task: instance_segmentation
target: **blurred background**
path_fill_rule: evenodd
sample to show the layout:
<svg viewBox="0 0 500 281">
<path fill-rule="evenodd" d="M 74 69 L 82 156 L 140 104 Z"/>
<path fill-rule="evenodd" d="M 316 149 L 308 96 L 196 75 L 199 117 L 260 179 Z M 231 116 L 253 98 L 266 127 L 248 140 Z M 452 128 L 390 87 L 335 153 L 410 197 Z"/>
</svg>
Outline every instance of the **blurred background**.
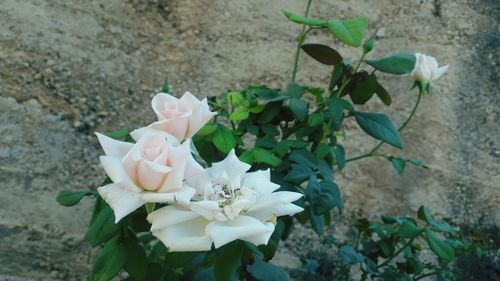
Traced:
<svg viewBox="0 0 500 281">
<path fill-rule="evenodd" d="M 0 0 L 0 280 L 85 280 L 90 268 L 92 252 L 84 237 L 93 201 L 89 198 L 74 208 L 59 207 L 54 198 L 60 189 L 80 190 L 97 188 L 105 176 L 98 163 L 99 147 L 93 133 L 142 126 L 155 120 L 149 105 L 150 99 L 167 80 L 176 95 L 188 90 L 200 97 L 216 95 L 223 91 L 255 83 L 284 88 L 289 80 L 296 41 L 300 26 L 288 22 L 280 11 L 287 10 L 302 14 L 307 1 L 223 0 Z M 313 0 L 311 15 L 324 18 L 366 16 L 369 20 L 369 36 L 378 30 L 376 49 L 369 55 L 373 58 L 403 51 L 426 53 L 436 57 L 440 64 L 450 64 L 449 71 L 433 85 L 440 91 L 425 97 L 411 128 L 403 133 L 406 149 L 402 155 L 423 160 L 430 165 L 430 170 L 411 167 L 400 177 L 387 161 L 376 159 L 359 160 L 335 175 L 344 195 L 345 213 L 334 218 L 332 231 L 349 236 L 348 221 L 363 216 L 373 218 L 383 214 L 415 215 L 419 206 L 425 204 L 436 216 L 461 227 L 463 231 L 490 243 L 488 255 L 483 261 L 461 260 L 457 269 L 460 280 L 500 280 L 500 90 L 500 2 L 496 0 L 353 0 L 349 1 Z M 300 226 L 275 259 L 275 263 L 287 269 L 300 266 L 300 258 L 328 256 L 311 230 Z M 386 111 L 398 125 L 405 119 L 416 98 L 416 92 L 407 92 L 412 83 L 409 77 L 384 76 L 382 81 L 393 97 L 393 105 L 388 108 L 374 98 L 367 106 L 372 110 Z M 302 84 L 326 87 L 330 69 L 302 55 L 297 81 Z M 376 142 L 367 142 L 359 128 L 352 124 L 347 127 L 346 151 L 349 158 L 367 151 Z M 308 41 L 328 44 L 352 60 L 358 59 L 362 51 L 349 48 L 337 42 L 326 31 L 313 33 Z"/>
</svg>

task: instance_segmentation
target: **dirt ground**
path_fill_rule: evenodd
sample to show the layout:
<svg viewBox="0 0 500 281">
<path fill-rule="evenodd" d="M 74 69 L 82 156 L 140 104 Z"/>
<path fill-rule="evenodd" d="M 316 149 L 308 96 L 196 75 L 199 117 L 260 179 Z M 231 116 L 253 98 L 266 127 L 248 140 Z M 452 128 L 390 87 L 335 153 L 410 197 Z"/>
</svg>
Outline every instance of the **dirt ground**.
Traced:
<svg viewBox="0 0 500 281">
<path fill-rule="evenodd" d="M 126 127 L 133 128 L 151 122 L 154 117 L 149 107 L 150 99 L 167 80 L 176 94 L 189 90 L 201 97 L 253 83 L 264 83 L 276 87 L 284 87 L 289 79 L 294 48 L 299 26 L 290 23 L 280 14 L 284 9 L 300 13 L 305 9 L 305 0 L 274 1 L 258 0 L 91 0 L 0 0 L 0 280 L 85 280 L 91 258 L 90 248 L 83 238 L 91 206 L 90 199 L 74 208 L 59 207 L 54 199 L 59 190 L 97 188 L 104 175 L 98 164 L 99 149 L 93 132 Z M 402 134 L 406 147 L 403 155 L 427 161 L 432 169 L 409 168 L 403 176 L 398 176 L 390 164 L 378 159 L 369 159 L 355 162 L 336 176 L 342 188 L 346 211 L 341 221 L 360 215 L 374 217 L 381 213 L 414 215 L 420 205 L 425 204 L 439 217 L 461 226 L 478 226 L 485 229 L 500 225 L 500 58 L 500 2 L 496 0 L 363 0 L 340 1 L 314 0 L 311 15 L 326 18 L 368 16 L 371 34 L 378 29 L 379 40 L 372 56 L 377 57 L 400 51 L 431 53 L 441 63 L 450 65 L 449 72 L 435 84 L 439 92 L 425 98 L 411 129 Z M 417 96 L 405 92 L 411 83 L 410 78 L 387 76 L 384 83 L 392 91 L 394 103 L 389 109 L 374 101 L 366 107 L 387 111 L 398 124 L 404 119 Z M 299 229 L 292 240 L 298 243 L 281 250 L 276 263 L 291 268 L 320 245 L 311 245 L 305 237 L 314 235 L 308 229 Z M 326 86 L 328 70 L 303 56 L 298 74 L 298 82 L 315 86 Z M 348 156 L 354 156 L 368 150 L 375 142 L 366 142 L 362 132 L 351 123 L 345 140 Z M 310 41 L 332 44 L 331 37 L 324 32 L 313 34 Z M 360 50 L 351 50 L 334 41 L 335 47 L 355 60 Z"/>
</svg>

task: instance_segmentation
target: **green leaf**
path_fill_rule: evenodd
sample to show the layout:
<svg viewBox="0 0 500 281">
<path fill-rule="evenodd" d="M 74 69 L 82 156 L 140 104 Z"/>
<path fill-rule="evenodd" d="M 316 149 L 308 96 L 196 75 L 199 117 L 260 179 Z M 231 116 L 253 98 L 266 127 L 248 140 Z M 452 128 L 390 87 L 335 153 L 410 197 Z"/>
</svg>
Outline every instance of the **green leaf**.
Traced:
<svg viewBox="0 0 500 281">
<path fill-rule="evenodd" d="M 428 244 L 431 249 L 437 256 L 446 261 L 450 261 L 454 259 L 455 257 L 455 252 L 453 248 L 437 237 L 435 236 L 433 232 L 427 229 L 426 232 L 427 240 Z"/>
<path fill-rule="evenodd" d="M 353 88 L 349 95 L 354 104 L 364 104 L 370 100 L 374 94 L 377 88 L 377 80 L 374 74 L 370 74 L 372 75 L 368 75 L 366 79 L 355 83 Z"/>
<path fill-rule="evenodd" d="M 310 176 L 308 184 L 306 191 L 306 195 L 311 204 L 311 210 L 314 215 L 320 215 L 331 210 L 332 208 L 341 206 L 341 196 L 340 191 L 338 187 L 334 182 L 324 181 L 320 183 L 316 180 L 318 179 L 314 176 Z"/>
<path fill-rule="evenodd" d="M 136 280 L 144 280 L 147 272 L 147 260 L 146 253 L 143 247 L 139 243 L 133 232 L 129 232 L 129 237 L 125 240 L 124 244 L 126 256 L 126 261 L 124 265 L 124 269 Z"/>
<path fill-rule="evenodd" d="M 124 245 L 119 242 L 120 237 L 116 237 L 108 242 L 107 242 L 104 248 L 100 252 L 95 259 L 93 266 L 93 275 L 91 280 L 96 281 L 108 281 L 112 279 L 118 274 L 125 263 L 127 258 L 125 249 Z"/>
<path fill-rule="evenodd" d="M 408 162 L 416 166 L 422 167 L 425 168 L 429 168 L 429 166 L 423 161 L 422 160 L 408 159 Z"/>
<path fill-rule="evenodd" d="M 219 248 L 217 257 L 215 261 L 214 270 L 214 274 L 217 281 L 231 281 L 237 270 L 241 265 L 241 258 L 243 254 L 243 247 L 240 241 L 236 240 Z"/>
<path fill-rule="evenodd" d="M 345 150 L 343 146 L 339 144 L 337 144 L 336 147 L 336 154 L 335 152 L 336 158 L 336 163 L 339 169 L 340 170 L 341 170 L 345 167 L 346 163 L 345 154 Z"/>
<path fill-rule="evenodd" d="M 342 78 L 345 69 L 344 64 L 340 63 L 339 63 L 335 65 L 333 70 L 331 76 L 329 84 L 328 90 L 332 91 Z"/>
<path fill-rule="evenodd" d="M 323 159 L 328 156 L 329 153 L 330 155 L 330 150 L 331 150 L 329 145 L 324 143 L 320 143 L 316 149 L 314 153 L 316 158 L 320 160 Z"/>
<path fill-rule="evenodd" d="M 246 151 L 238 157 L 240 161 L 244 162 L 251 165 L 252 164 L 254 163 L 255 159 L 253 154 L 252 151 Z"/>
<path fill-rule="evenodd" d="M 435 231 L 451 233 L 455 233 L 457 230 L 445 222 L 439 222 L 434 219 L 431 215 L 427 208 L 425 206 L 421 206 L 418 211 L 418 217 L 429 224 L 433 227 Z"/>
<path fill-rule="evenodd" d="M 295 150 L 289 154 L 289 160 L 295 163 L 300 164 L 306 165 L 310 167 L 315 167 L 317 163 L 316 164 L 317 161 L 314 155 L 309 150 L 305 149 L 300 149 L 302 150 Z"/>
<path fill-rule="evenodd" d="M 354 112 L 354 107 L 347 101 L 343 99 L 339 98 L 332 98 L 329 104 L 328 110 L 328 114 L 336 123 L 340 124 L 343 118 L 343 111 L 346 110 L 351 111 L 349 112 Z"/>
<path fill-rule="evenodd" d="M 163 85 L 162 86 L 162 92 L 165 93 L 169 93 L 170 89 L 170 84 L 169 86 L 168 82 L 165 81 Z"/>
<path fill-rule="evenodd" d="M 257 258 L 252 265 L 247 266 L 247 270 L 252 276 L 255 280 L 260 281 L 285 281 L 290 279 L 287 273 L 275 266 L 270 263 L 263 261 Z"/>
<path fill-rule="evenodd" d="M 269 103 L 274 102 L 286 100 L 293 97 L 287 94 L 283 94 L 273 89 L 263 88 L 261 88 L 257 93 L 257 98 L 261 100 Z"/>
<path fill-rule="evenodd" d="M 297 184 L 300 184 L 309 178 L 313 173 L 312 169 L 310 167 L 303 165 L 297 165 L 292 168 L 292 170 L 283 178 L 286 182 L 287 181 Z"/>
<path fill-rule="evenodd" d="M 388 106 L 391 105 L 392 101 L 392 100 L 386 89 L 379 83 L 377 81 L 377 85 L 375 91 L 376 94 L 383 103 Z"/>
<path fill-rule="evenodd" d="M 103 134 L 113 139 L 120 140 L 124 139 L 125 138 L 129 135 L 129 131 L 125 129 L 122 129 L 118 130 L 110 132 L 104 132 Z"/>
<path fill-rule="evenodd" d="M 282 102 L 269 102 L 265 107 L 265 108 L 260 114 L 258 118 L 258 122 L 262 124 L 265 124 L 271 122 L 276 115 L 278 115 L 280 111 L 282 106 Z"/>
<path fill-rule="evenodd" d="M 230 120 L 233 121 L 240 121 L 245 120 L 249 118 L 249 111 L 247 108 L 240 106 L 233 111 L 229 117 Z"/>
<path fill-rule="evenodd" d="M 324 160 L 320 160 L 319 162 L 318 160 L 318 165 L 317 167 L 320 174 L 325 181 L 329 181 L 333 180 L 333 170 L 331 166 L 325 161 Z"/>
<path fill-rule="evenodd" d="M 254 161 L 258 163 L 264 163 L 268 164 L 272 166 L 277 166 L 281 163 L 281 159 L 275 156 L 270 152 L 262 148 L 255 148 L 252 152 L 253 158 L 254 156 Z"/>
<path fill-rule="evenodd" d="M 324 216 L 322 215 L 316 215 L 311 211 L 308 212 L 309 216 L 309 220 L 313 229 L 318 236 L 322 236 L 324 233 Z"/>
<path fill-rule="evenodd" d="M 298 84 L 296 82 L 292 82 L 287 85 L 287 95 L 291 96 L 292 97 L 299 98 L 303 95 L 304 91 L 302 87 Z"/>
<path fill-rule="evenodd" d="M 56 200 L 60 205 L 67 206 L 72 206 L 78 204 L 84 196 L 88 196 L 93 195 L 95 194 L 89 191 L 76 191 L 62 190 L 64 191 L 60 191 L 56 198 Z"/>
<path fill-rule="evenodd" d="M 400 53 L 395 55 L 376 60 L 366 60 L 366 63 L 376 69 L 382 72 L 401 75 L 404 74 L 410 74 L 415 67 L 416 62 L 416 58 L 414 54 L 410 53 Z"/>
<path fill-rule="evenodd" d="M 230 92 L 226 94 L 230 105 L 234 107 L 238 106 L 244 100 L 244 96 L 239 92 Z"/>
<path fill-rule="evenodd" d="M 294 115 L 298 120 L 303 121 L 304 121 L 308 113 L 308 103 L 303 100 L 296 98 L 291 98 L 289 102 L 288 106 L 294 114 Z"/>
<path fill-rule="evenodd" d="M 217 124 L 213 123 L 207 123 L 195 134 L 198 136 L 204 136 L 209 135 L 216 131 L 217 127 Z"/>
<path fill-rule="evenodd" d="M 360 112 L 356 111 L 354 114 L 357 122 L 364 131 L 369 135 L 373 137 L 396 147 L 403 150 L 403 145 L 397 129 L 387 116 L 381 113 L 372 113 Z"/>
<path fill-rule="evenodd" d="M 287 11 L 283 11 L 283 14 L 291 21 L 300 24 L 302 24 L 310 26 L 320 27 L 324 26 L 328 23 L 327 22 L 319 19 L 304 17 L 295 14 Z"/>
<path fill-rule="evenodd" d="M 97 214 L 95 218 L 92 222 L 87 231 L 85 237 L 93 247 L 112 238 L 118 231 L 121 227 L 121 222 L 115 224 L 115 217 L 111 208 L 106 204 Z"/>
<path fill-rule="evenodd" d="M 213 142 L 217 149 L 226 154 L 230 152 L 236 145 L 236 140 L 231 130 L 226 127 L 219 127 L 215 132 L 213 138 Z"/>
<path fill-rule="evenodd" d="M 342 20 L 336 20 L 328 22 L 328 27 L 331 33 L 338 39 L 342 42 L 346 44 L 354 47 L 358 47 L 364 37 L 366 29 L 368 25 L 368 21 L 366 17 L 357 18 Z"/>
<path fill-rule="evenodd" d="M 366 54 L 372 51 L 375 45 L 376 37 L 375 35 L 374 35 L 367 39 L 363 45 L 363 52 Z"/>
<path fill-rule="evenodd" d="M 398 230 L 398 233 L 401 238 L 413 238 L 419 235 L 423 232 L 424 229 L 423 228 L 419 228 L 413 223 L 407 220 L 405 220 L 400 226 Z"/>
<path fill-rule="evenodd" d="M 330 47 L 325 45 L 319 44 L 305 44 L 301 46 L 302 50 L 306 52 L 310 56 L 317 61 L 323 64 L 328 65 L 335 65 L 342 62 L 343 58 L 337 51 Z"/>
<path fill-rule="evenodd" d="M 341 260 L 343 264 L 351 265 L 363 262 L 365 258 L 363 256 L 356 252 L 356 251 L 352 246 L 348 245 L 342 245 L 339 249 L 339 255 Z"/>
<path fill-rule="evenodd" d="M 393 166 L 400 175 L 404 173 L 405 167 L 405 160 L 404 160 L 400 158 L 393 157 L 389 157 L 389 159 L 391 162 Z"/>
<path fill-rule="evenodd" d="M 310 115 L 309 114 L 308 121 L 308 125 L 312 127 L 318 126 L 322 124 L 324 121 L 324 117 L 322 113 L 314 113 Z"/>
</svg>

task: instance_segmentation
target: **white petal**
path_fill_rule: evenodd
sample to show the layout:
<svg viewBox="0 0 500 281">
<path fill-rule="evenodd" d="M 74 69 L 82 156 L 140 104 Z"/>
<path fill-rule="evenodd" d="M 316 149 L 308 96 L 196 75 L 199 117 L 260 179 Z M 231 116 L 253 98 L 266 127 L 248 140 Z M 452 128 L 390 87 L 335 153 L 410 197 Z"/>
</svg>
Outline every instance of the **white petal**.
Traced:
<svg viewBox="0 0 500 281">
<path fill-rule="evenodd" d="M 293 215 L 302 212 L 303 208 L 291 203 L 286 204 L 279 204 L 268 208 L 264 208 L 252 211 L 246 212 L 245 215 L 251 216 L 256 218 L 262 221 L 270 221 L 273 217 L 277 217 L 287 215 Z"/>
<path fill-rule="evenodd" d="M 166 103 L 169 102 L 174 102 L 178 103 L 180 101 L 177 98 L 169 94 L 163 93 L 159 93 L 155 95 L 151 101 L 151 105 L 153 109 L 153 110 L 157 116 L 161 116 L 161 105 Z"/>
<path fill-rule="evenodd" d="M 188 209 L 173 205 L 171 205 L 159 209 L 151 213 L 147 217 L 147 219 L 152 225 L 151 229 L 152 231 L 171 226 L 177 224 L 192 220 L 196 218 L 200 217 L 200 215 Z"/>
<path fill-rule="evenodd" d="M 275 192 L 270 194 L 263 197 L 258 198 L 258 199 L 255 205 L 248 209 L 248 212 L 256 211 L 257 210 L 267 208 L 271 208 L 274 206 L 282 204 L 294 202 L 303 196 L 301 193 L 286 191 L 281 191 L 279 192 Z"/>
<path fill-rule="evenodd" d="M 204 168 L 195 160 L 192 154 L 192 147 L 193 147 L 191 139 L 187 139 L 182 145 L 186 151 L 189 151 L 188 160 L 186 164 L 186 168 L 184 176 L 186 178 L 191 177 L 195 175 L 197 175 L 203 172 Z"/>
<path fill-rule="evenodd" d="M 241 176 L 250 169 L 251 165 L 250 165 L 239 160 L 235 154 L 234 148 L 229 153 L 225 159 L 219 162 L 213 163 L 211 168 L 209 168 L 209 173 L 215 178 L 219 177 L 223 177 L 223 178 L 227 177 L 228 182 L 224 183 L 233 186 L 240 186 L 241 182 Z"/>
<path fill-rule="evenodd" d="M 216 216 L 217 214 L 221 212 L 221 210 L 217 202 L 213 201 L 209 201 L 208 200 L 204 201 L 192 202 L 190 206 L 191 210 L 199 214 L 209 220 L 213 220 Z"/>
<path fill-rule="evenodd" d="M 433 76 L 433 80 L 435 80 L 441 77 L 448 69 L 448 65 L 444 65 L 446 66 L 443 66 L 437 69 L 434 78 Z"/>
<path fill-rule="evenodd" d="M 128 151 L 132 148 L 133 144 L 131 143 L 115 140 L 102 134 L 96 132 L 96 137 L 97 135 L 98 140 L 107 156 L 122 158 L 128 153 Z"/>
<path fill-rule="evenodd" d="M 171 252 L 200 251 L 210 251 L 212 244 L 212 240 L 206 235 L 205 230 L 208 221 L 202 217 L 188 221 L 153 231 L 152 234 L 162 241 Z"/>
<path fill-rule="evenodd" d="M 158 134 L 166 138 L 168 143 L 175 146 L 180 144 L 176 137 L 164 131 L 150 127 L 142 127 L 131 132 L 130 134 L 134 140 L 139 141 L 144 135 L 151 134 Z"/>
<path fill-rule="evenodd" d="M 195 108 L 199 106 L 201 102 L 192 94 L 190 92 L 186 91 L 182 97 L 179 100 L 183 107 L 187 109 L 187 108 L 191 109 Z"/>
<path fill-rule="evenodd" d="M 142 193 L 142 199 L 146 202 L 164 203 L 179 204 L 184 206 L 188 206 L 191 198 L 195 194 L 196 190 L 190 187 L 184 187 L 178 191 L 166 192 L 146 192 Z"/>
<path fill-rule="evenodd" d="M 111 207 L 114 211 L 115 217 L 115 224 L 119 221 L 124 217 L 131 213 L 140 207 L 145 203 L 141 198 L 140 194 L 135 192 L 131 191 L 125 187 L 119 184 L 110 184 L 105 186 L 97 188 L 100 195 Z"/>
<path fill-rule="evenodd" d="M 270 181 L 270 170 L 268 169 L 266 170 L 261 170 L 245 174 L 242 178 L 242 186 L 254 189 L 258 194 L 267 194 L 271 193 L 280 187 L 279 185 L 274 183 Z"/>
<path fill-rule="evenodd" d="M 178 118 L 171 119 L 165 120 L 161 120 L 153 123 L 149 126 L 152 128 L 166 132 L 172 135 L 181 142 L 186 136 L 188 131 L 189 121 L 189 117 L 180 117 Z"/>
<path fill-rule="evenodd" d="M 208 224 L 205 231 L 214 242 L 216 249 L 228 243 L 238 239 L 246 240 L 246 238 L 250 238 L 254 241 L 261 241 L 269 238 L 273 230 L 267 225 L 255 218 L 247 216 L 240 215 L 233 220 L 224 222 L 213 221 Z"/>
<path fill-rule="evenodd" d="M 183 146 L 179 146 L 175 147 L 171 146 L 168 153 L 168 161 L 167 163 L 172 169 L 168 174 L 162 186 L 159 190 L 159 192 L 167 192 L 175 190 L 182 188 L 183 182 L 185 175 L 188 158 L 191 157 L 190 152 Z"/>
<path fill-rule="evenodd" d="M 99 158 L 102 165 L 107 174 L 111 179 L 115 183 L 123 185 L 131 191 L 138 192 L 142 190 L 135 185 L 129 177 L 124 168 L 121 159 L 113 157 L 104 156 L 100 156 Z"/>
<path fill-rule="evenodd" d="M 267 227 L 267 232 L 264 232 L 253 235 L 246 236 L 241 238 L 241 240 L 247 241 L 255 245 L 267 245 L 268 242 L 274 231 L 275 227 L 274 223 L 267 222 L 263 224 Z"/>
</svg>

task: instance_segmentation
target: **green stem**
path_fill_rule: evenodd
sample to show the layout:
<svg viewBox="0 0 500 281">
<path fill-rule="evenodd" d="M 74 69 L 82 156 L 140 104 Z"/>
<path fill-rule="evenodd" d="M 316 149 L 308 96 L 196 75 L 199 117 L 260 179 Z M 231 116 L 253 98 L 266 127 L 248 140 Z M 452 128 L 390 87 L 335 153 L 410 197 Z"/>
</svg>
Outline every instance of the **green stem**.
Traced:
<svg viewBox="0 0 500 281">
<path fill-rule="evenodd" d="M 354 73 L 356 73 L 361 65 L 367 53 L 363 51 L 363 53 L 355 68 Z"/>
<path fill-rule="evenodd" d="M 147 213 L 149 214 L 154 211 L 155 207 L 155 203 L 146 203 L 145 205 Z"/>
<path fill-rule="evenodd" d="M 381 264 L 376 267 L 379 268 L 386 265 L 400 254 L 407 246 L 411 245 L 411 244 L 414 240 L 414 238 L 411 238 L 406 244 L 399 249 L 396 253 Z"/>
<path fill-rule="evenodd" d="M 411 121 L 415 114 L 420 103 L 423 93 L 423 91 L 420 91 L 417 97 L 417 100 L 409 116 L 408 117 L 398 129 L 398 132 L 401 132 L 408 124 Z M 347 159 L 346 158 L 346 162 L 350 162 L 369 157 L 376 156 L 378 156 L 374 153 L 385 143 L 381 142 L 378 144 L 367 153 L 366 153 L 362 155 Z"/>
<path fill-rule="evenodd" d="M 350 78 L 346 80 L 341 86 L 336 95 L 336 98 L 338 98 L 342 95 L 341 94 L 347 86 L 351 81 L 351 79 Z"/>
<path fill-rule="evenodd" d="M 296 81 L 296 75 L 298 67 L 298 62 L 300 54 L 300 50 L 303 43 L 305 39 L 305 35 L 307 34 L 306 29 L 306 25 L 303 25 L 302 28 L 299 38 L 295 54 L 291 81 L 294 82 Z M 312 0 L 308 0 L 308 1 L 304 17 L 308 17 Z"/>
<path fill-rule="evenodd" d="M 424 278 L 427 277 L 438 274 L 440 272 L 434 271 L 432 272 L 430 272 L 419 276 L 414 279 L 416 281 Z"/>
</svg>

